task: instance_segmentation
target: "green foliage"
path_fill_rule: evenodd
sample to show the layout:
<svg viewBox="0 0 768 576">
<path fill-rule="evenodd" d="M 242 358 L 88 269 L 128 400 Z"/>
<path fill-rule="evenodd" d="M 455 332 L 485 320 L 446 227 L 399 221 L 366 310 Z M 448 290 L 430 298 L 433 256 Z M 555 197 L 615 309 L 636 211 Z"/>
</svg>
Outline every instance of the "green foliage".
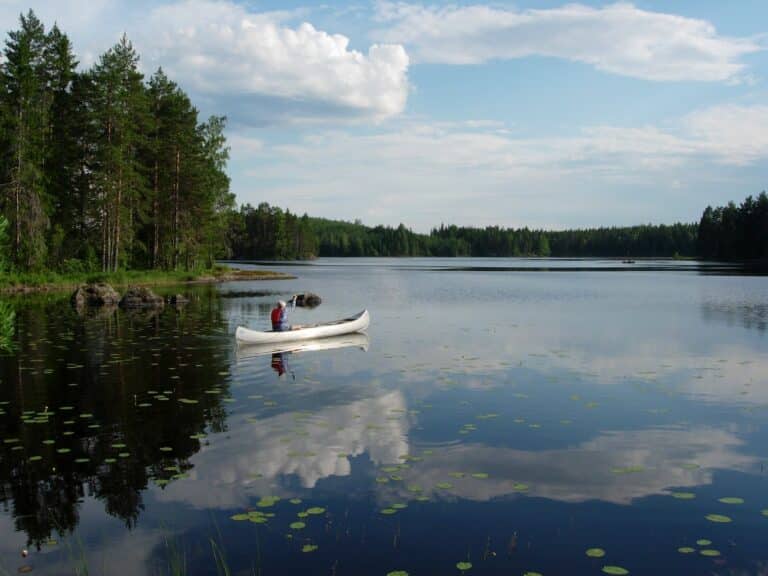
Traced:
<svg viewBox="0 0 768 576">
<path fill-rule="evenodd" d="M 695 255 L 696 225 L 684 224 L 559 231 L 547 231 L 496 227 L 478 228 L 441 225 L 428 234 L 417 234 L 401 224 L 397 228 L 383 226 L 367 227 L 358 222 L 352 223 L 304 216 L 300 218 L 264 203 L 256 209 L 246 205 L 232 219 L 230 226 L 234 256 L 238 258 L 265 259 L 298 259 L 319 256 L 341 257 L 350 256 L 435 256 L 439 257 L 472 256 L 544 256 L 567 257 L 590 256 L 615 257 L 663 257 Z"/>
<path fill-rule="evenodd" d="M 701 256 L 708 259 L 731 260 L 761 260 L 768 259 L 768 195 L 764 191 L 755 199 L 749 197 L 738 207 L 732 202 L 723 207 L 713 208 L 708 206 L 704 211 L 698 227 L 698 251 Z"/>
<path fill-rule="evenodd" d="M 9 225 L 8 221 L 4 216 L 0 215 L 0 274 L 6 271 L 8 267 L 8 229 Z"/>
<path fill-rule="evenodd" d="M 32 11 L 20 18 L 20 29 L 9 33 L 0 61 L 0 212 L 8 221 L 10 258 L 16 270 L 27 273 L 51 268 L 73 274 L 99 269 L 106 271 L 136 268 L 193 269 L 211 266 L 215 258 L 226 255 L 229 216 L 234 204 L 225 170 L 229 153 L 224 136 L 225 119 L 217 116 L 201 122 L 188 96 L 159 69 L 147 84 L 139 67 L 139 56 L 125 35 L 99 58 L 91 70 L 79 72 L 68 37 L 55 26 L 48 32 Z"/>
</svg>

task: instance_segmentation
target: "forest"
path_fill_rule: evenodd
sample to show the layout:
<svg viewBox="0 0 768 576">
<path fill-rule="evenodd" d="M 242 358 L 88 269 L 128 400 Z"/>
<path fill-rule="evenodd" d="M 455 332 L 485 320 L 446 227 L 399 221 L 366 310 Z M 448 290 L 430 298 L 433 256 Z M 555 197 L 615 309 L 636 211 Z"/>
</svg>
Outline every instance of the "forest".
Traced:
<svg viewBox="0 0 768 576">
<path fill-rule="evenodd" d="M 188 96 L 160 68 L 147 80 L 139 70 L 139 56 L 125 36 L 89 69 L 80 72 L 69 38 L 55 25 L 48 31 L 32 11 L 20 17 L 20 28 L 9 33 L 0 60 L 0 234 L 3 242 L 0 259 L 17 271 L 57 270 L 63 272 L 106 271 L 153 268 L 168 269 L 206 267 L 227 250 L 224 241 L 234 201 L 226 171 L 228 152 L 224 136 L 225 118 L 214 116 L 202 122 Z"/>
<path fill-rule="evenodd" d="M 353 223 L 301 216 L 261 203 L 256 210 L 249 206 L 243 207 L 234 219 L 232 248 L 234 257 L 244 259 L 304 259 L 316 256 L 391 256 L 427 256 L 444 257 L 467 256 L 491 256 L 500 257 L 523 256 L 584 257 L 589 256 L 612 257 L 693 257 L 697 255 L 697 226 L 693 224 L 653 225 L 558 231 L 552 231 L 490 227 L 483 228 L 448 226 L 442 225 L 426 234 L 415 233 L 401 224 L 396 227 L 382 226 L 368 227 L 358 221 Z"/>
<path fill-rule="evenodd" d="M 697 254 L 704 259 L 729 260 L 768 260 L 768 195 L 763 191 L 757 198 L 748 197 L 737 207 L 732 201 L 725 206 L 715 208 L 707 207 L 703 214 L 698 227 Z"/>
</svg>

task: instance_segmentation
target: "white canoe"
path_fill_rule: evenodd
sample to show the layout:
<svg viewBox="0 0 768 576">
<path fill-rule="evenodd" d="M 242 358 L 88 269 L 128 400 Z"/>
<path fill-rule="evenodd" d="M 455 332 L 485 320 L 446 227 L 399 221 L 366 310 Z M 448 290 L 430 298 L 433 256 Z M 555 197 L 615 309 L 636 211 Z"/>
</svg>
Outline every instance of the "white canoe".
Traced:
<svg viewBox="0 0 768 576">
<path fill-rule="evenodd" d="M 363 311 L 349 318 L 327 323 L 314 325 L 305 325 L 298 329 L 286 331 L 257 331 L 238 326 L 236 332 L 236 339 L 240 342 L 254 344 L 275 344 L 296 341 L 316 339 L 364 331 L 368 328 L 370 321 L 368 310 Z"/>
<path fill-rule="evenodd" d="M 354 333 L 317 339 L 294 341 L 282 343 L 252 344 L 241 342 L 237 349 L 237 357 L 238 361 L 271 354 L 286 352 L 295 353 L 321 351 L 352 347 L 367 351 L 369 346 L 369 339 L 367 333 Z"/>
</svg>

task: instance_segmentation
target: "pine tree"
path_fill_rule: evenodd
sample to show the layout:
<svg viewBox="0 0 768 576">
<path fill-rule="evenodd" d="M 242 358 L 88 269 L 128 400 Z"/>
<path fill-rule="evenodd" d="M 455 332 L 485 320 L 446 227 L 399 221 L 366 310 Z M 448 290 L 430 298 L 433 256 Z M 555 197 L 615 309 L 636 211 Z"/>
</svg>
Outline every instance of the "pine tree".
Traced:
<svg viewBox="0 0 768 576">
<path fill-rule="evenodd" d="M 143 145 L 144 125 L 148 122 L 146 97 L 142 74 L 138 70 L 139 57 L 125 35 L 117 44 L 102 56 L 93 70 L 94 96 L 93 112 L 99 131 L 95 152 L 94 185 L 97 192 L 98 219 L 100 224 L 102 270 L 112 270 L 131 265 L 131 258 L 134 248 L 134 224 L 143 217 L 144 181 L 139 157 L 139 149 Z"/>
<path fill-rule="evenodd" d="M 0 113 L 2 117 L 3 133 L 0 163 L 2 190 L 2 208 L 11 224 L 12 259 L 15 266 L 23 268 L 39 268 L 44 262 L 46 248 L 45 233 L 48 226 L 43 169 L 45 158 L 46 136 L 50 126 L 49 121 L 50 98 L 47 90 L 46 57 L 47 39 L 43 25 L 31 10 L 20 18 L 20 29 L 9 33 L 4 52 L 4 60 L 0 66 Z"/>
</svg>

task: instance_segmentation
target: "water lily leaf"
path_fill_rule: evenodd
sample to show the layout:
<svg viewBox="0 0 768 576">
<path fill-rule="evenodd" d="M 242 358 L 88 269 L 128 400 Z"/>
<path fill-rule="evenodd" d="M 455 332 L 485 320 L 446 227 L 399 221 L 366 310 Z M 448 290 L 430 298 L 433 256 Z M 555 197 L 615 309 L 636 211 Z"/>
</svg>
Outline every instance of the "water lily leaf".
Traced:
<svg viewBox="0 0 768 576">
<path fill-rule="evenodd" d="M 674 498 L 682 500 L 688 500 L 696 498 L 694 493 L 686 492 L 672 492 L 671 495 Z"/>
<path fill-rule="evenodd" d="M 398 571 L 393 571 L 389 572 L 386 576 L 409 576 L 409 572 L 401 570 L 396 570 Z"/>
<path fill-rule="evenodd" d="M 682 554 L 690 554 L 695 552 L 695 549 L 691 547 L 678 547 L 677 551 Z"/>
<path fill-rule="evenodd" d="M 605 556 L 605 550 L 600 548 L 589 548 L 591 549 L 587 549 L 585 553 L 589 557 L 597 558 L 601 558 Z"/>
<path fill-rule="evenodd" d="M 718 550 L 712 549 L 704 549 L 699 551 L 700 555 L 708 557 L 716 557 L 721 555 L 721 554 Z"/>
<path fill-rule="evenodd" d="M 319 507 L 312 507 L 308 509 L 307 508 L 306 512 L 311 515 L 319 515 L 324 513 L 325 512 L 325 508 Z"/>
<path fill-rule="evenodd" d="M 700 539 L 696 541 L 696 544 L 700 546 L 708 546 L 712 544 L 712 543 L 710 540 L 706 539 Z"/>
<path fill-rule="evenodd" d="M 744 502 L 745 501 L 741 498 L 735 497 L 723 497 L 725 498 L 720 498 L 718 501 L 725 504 L 743 504 Z"/>
<path fill-rule="evenodd" d="M 733 522 L 731 518 L 727 516 L 718 514 L 710 514 L 705 517 L 711 522 L 718 523 L 728 523 Z"/>
<path fill-rule="evenodd" d="M 602 572 L 612 575 L 618 576 L 622 576 L 630 574 L 628 570 L 620 566 L 610 565 L 602 567 Z"/>
<path fill-rule="evenodd" d="M 472 564 L 469 562 L 459 562 L 455 565 L 461 572 L 466 571 L 472 568 Z"/>
<path fill-rule="evenodd" d="M 297 522 L 292 522 L 289 526 L 290 528 L 294 530 L 298 530 L 302 529 L 306 527 L 306 525 L 304 522 L 296 521 Z"/>
<path fill-rule="evenodd" d="M 314 551 L 318 549 L 318 545 L 305 544 L 302 548 L 302 552 L 305 553 L 309 553 Z"/>
<path fill-rule="evenodd" d="M 387 515 L 391 515 L 396 513 L 397 511 L 396 509 L 390 508 L 386 508 L 381 510 L 381 514 Z"/>
</svg>

